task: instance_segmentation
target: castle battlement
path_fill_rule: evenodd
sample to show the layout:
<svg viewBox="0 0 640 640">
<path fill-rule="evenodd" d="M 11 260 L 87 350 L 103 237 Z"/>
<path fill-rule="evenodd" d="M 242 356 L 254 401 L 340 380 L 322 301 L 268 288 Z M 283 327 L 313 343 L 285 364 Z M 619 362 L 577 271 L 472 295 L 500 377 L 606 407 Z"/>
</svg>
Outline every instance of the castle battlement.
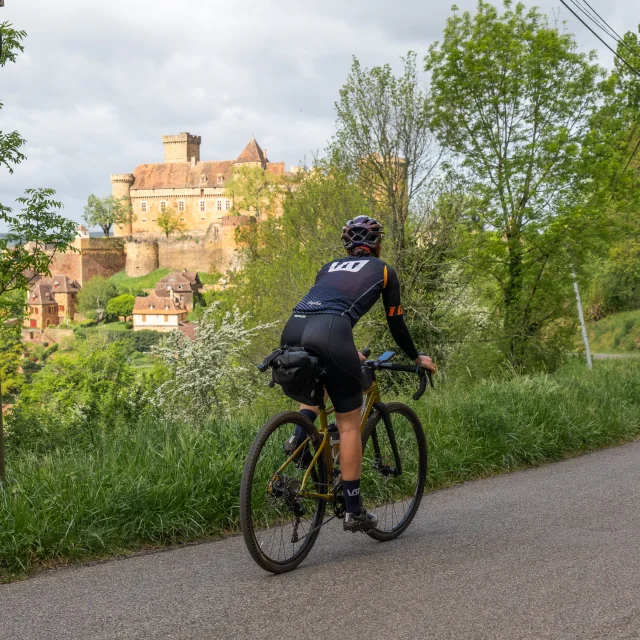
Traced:
<svg viewBox="0 0 640 640">
<path fill-rule="evenodd" d="M 179 134 L 165 135 L 162 138 L 163 144 L 172 143 L 186 143 L 201 144 L 201 136 L 193 135 L 187 132 L 183 132 Z"/>
<path fill-rule="evenodd" d="M 125 183 L 131 185 L 134 183 L 135 179 L 134 175 L 130 173 L 126 173 L 122 174 L 111 174 L 110 178 L 112 183 Z"/>
</svg>

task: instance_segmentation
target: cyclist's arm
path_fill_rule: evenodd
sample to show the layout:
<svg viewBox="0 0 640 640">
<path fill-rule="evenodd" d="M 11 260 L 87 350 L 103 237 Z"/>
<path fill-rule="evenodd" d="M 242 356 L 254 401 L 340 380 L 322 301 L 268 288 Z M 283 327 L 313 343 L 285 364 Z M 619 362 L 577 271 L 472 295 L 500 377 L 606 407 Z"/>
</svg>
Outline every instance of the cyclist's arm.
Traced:
<svg viewBox="0 0 640 640">
<path fill-rule="evenodd" d="M 409 358 L 413 361 L 417 360 L 419 356 L 408 328 L 405 323 L 400 298 L 400 285 L 396 272 L 389 266 L 385 264 L 386 275 L 382 295 L 383 302 L 388 325 L 391 334 L 396 343 Z"/>
</svg>

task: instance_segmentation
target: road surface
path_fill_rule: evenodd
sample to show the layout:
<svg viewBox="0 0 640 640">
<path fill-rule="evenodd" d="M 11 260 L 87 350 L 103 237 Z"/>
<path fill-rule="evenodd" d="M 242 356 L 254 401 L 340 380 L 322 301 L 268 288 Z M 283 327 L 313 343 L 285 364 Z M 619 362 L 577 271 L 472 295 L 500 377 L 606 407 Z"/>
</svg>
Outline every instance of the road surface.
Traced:
<svg viewBox="0 0 640 640">
<path fill-rule="evenodd" d="M 22 582 L 0 586 L 0 637 L 4 640 L 150 638 L 168 639 L 339 638 L 439 639 L 640 639 L 640 446 L 638 442 L 540 468 L 479 481 L 426 495 L 415 522 L 399 540 L 382 545 L 362 535 L 344 534 L 335 521 L 326 526 L 308 560 L 294 573 L 271 577 L 256 566 L 245 551 L 241 537 L 93 565 L 51 571 Z"/>
</svg>

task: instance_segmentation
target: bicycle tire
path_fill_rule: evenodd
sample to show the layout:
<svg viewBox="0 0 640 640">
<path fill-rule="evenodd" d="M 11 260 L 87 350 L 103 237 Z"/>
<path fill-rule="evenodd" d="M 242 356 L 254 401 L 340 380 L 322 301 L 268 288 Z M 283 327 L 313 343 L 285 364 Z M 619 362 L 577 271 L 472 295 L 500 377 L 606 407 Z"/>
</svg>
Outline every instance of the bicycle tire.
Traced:
<svg viewBox="0 0 640 640">
<path fill-rule="evenodd" d="M 370 537 L 382 542 L 393 540 L 405 531 L 415 516 L 420 505 L 424 493 L 428 464 L 428 454 L 425 434 L 420 420 L 414 411 L 408 406 L 401 403 L 393 402 L 385 405 L 393 422 L 394 416 L 401 416 L 405 418 L 415 436 L 415 446 L 417 450 L 417 466 L 415 470 L 415 485 L 409 506 L 397 523 L 391 527 L 383 527 L 381 514 L 377 513 L 379 520 L 379 524 L 377 528 L 367 532 Z M 363 497 L 365 505 L 373 503 L 372 510 L 374 511 L 384 503 L 387 508 L 390 503 L 385 503 L 382 498 L 371 495 L 373 486 L 379 486 L 379 482 L 366 484 L 367 474 L 375 473 L 372 469 L 373 432 L 377 434 L 379 440 L 388 440 L 388 436 L 382 413 L 378 409 L 369 418 L 362 435 L 363 451 Z M 402 459 L 409 449 L 403 447 L 412 447 L 413 443 L 406 442 L 399 453 L 403 465 L 408 461 Z M 395 482 L 395 478 L 388 476 L 387 482 Z M 389 446 L 389 459 L 393 456 L 391 446 Z M 398 486 L 399 492 L 396 496 L 402 496 L 402 488 Z M 403 474 L 409 474 L 408 470 L 404 470 Z M 393 490 L 387 494 L 393 496 Z M 395 512 L 395 501 L 392 506 Z M 377 504 L 375 500 L 383 500 Z"/>
<path fill-rule="evenodd" d="M 310 532 L 305 535 L 299 548 L 291 557 L 281 560 L 269 556 L 265 551 L 257 536 L 258 531 L 267 531 L 269 528 L 257 529 L 252 514 L 252 499 L 256 469 L 262 452 L 272 435 L 286 425 L 288 434 L 292 433 L 290 427 L 300 426 L 309 436 L 315 452 L 323 439 L 316 428 L 306 417 L 295 411 L 290 411 L 275 415 L 263 425 L 253 442 L 245 462 L 242 478 L 240 497 L 240 517 L 242 534 L 249 553 L 259 566 L 272 573 L 279 574 L 293 570 L 304 560 L 311 550 L 320 532 L 326 506 L 326 502 L 319 498 L 306 500 L 315 503 Z M 325 458 L 322 454 L 315 465 L 313 482 L 318 490 L 328 488 L 328 472 Z M 278 467 L 273 465 L 271 474 L 275 473 Z M 286 460 L 283 454 L 282 463 Z"/>
</svg>

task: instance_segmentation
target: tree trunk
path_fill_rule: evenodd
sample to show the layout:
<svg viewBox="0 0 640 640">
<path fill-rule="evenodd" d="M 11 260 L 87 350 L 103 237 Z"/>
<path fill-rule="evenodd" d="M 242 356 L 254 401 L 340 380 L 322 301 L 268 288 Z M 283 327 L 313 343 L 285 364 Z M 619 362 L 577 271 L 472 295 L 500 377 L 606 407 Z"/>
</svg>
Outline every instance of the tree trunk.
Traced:
<svg viewBox="0 0 640 640">
<path fill-rule="evenodd" d="M 505 285 L 503 290 L 505 307 L 504 334 L 509 359 L 512 365 L 518 369 L 522 367 L 525 337 L 522 331 L 522 301 L 523 279 L 523 260 L 521 240 L 519 232 L 510 232 L 508 236 L 508 254 L 507 263 L 508 273 Z"/>
</svg>

